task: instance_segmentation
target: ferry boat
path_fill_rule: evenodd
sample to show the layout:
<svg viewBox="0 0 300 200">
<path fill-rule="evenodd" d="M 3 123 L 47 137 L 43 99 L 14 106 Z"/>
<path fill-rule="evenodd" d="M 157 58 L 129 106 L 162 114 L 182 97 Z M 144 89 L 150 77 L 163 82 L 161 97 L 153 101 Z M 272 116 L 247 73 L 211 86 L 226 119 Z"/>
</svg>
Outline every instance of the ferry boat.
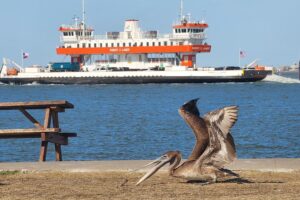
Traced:
<svg viewBox="0 0 300 200">
<path fill-rule="evenodd" d="M 265 78 L 269 72 L 263 67 L 242 68 L 238 67 L 207 68 L 197 67 L 196 60 L 197 53 L 209 53 L 212 47 L 206 41 L 206 36 L 205 31 L 209 25 L 204 21 L 191 21 L 190 16 L 184 16 L 182 11 L 183 5 L 181 0 L 181 7 L 180 18 L 178 22 L 172 26 L 172 32 L 169 34 L 161 34 L 156 30 L 146 31 L 142 31 L 139 25 L 139 21 L 135 19 L 129 19 L 125 21 L 123 32 L 108 32 L 104 35 L 95 35 L 92 27 L 86 25 L 85 20 L 85 12 L 83 8 L 83 18 L 81 22 L 76 18 L 73 25 L 63 25 L 59 27 L 61 44 L 56 50 L 56 54 L 64 56 L 70 56 L 70 62 L 64 63 L 51 63 L 45 68 L 36 66 L 23 68 L 9 69 L 6 64 L 3 65 L 0 75 L 0 82 L 7 83 L 25 84 L 29 83 L 52 84 L 124 84 L 151 83 L 201 83 L 224 82 L 252 82 L 261 80 Z"/>
</svg>

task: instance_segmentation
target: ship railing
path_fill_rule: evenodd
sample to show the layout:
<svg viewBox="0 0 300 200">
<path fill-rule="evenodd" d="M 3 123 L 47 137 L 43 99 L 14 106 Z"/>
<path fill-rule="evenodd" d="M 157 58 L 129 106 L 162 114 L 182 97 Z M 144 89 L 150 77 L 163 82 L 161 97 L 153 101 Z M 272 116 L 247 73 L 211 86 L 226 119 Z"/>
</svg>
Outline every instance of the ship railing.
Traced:
<svg viewBox="0 0 300 200">
<path fill-rule="evenodd" d="M 139 34 L 141 35 L 137 38 L 133 38 L 133 40 L 136 39 L 166 39 L 175 40 L 194 39 L 199 39 L 203 40 L 206 39 L 206 35 L 203 33 L 196 33 L 198 34 L 192 33 L 188 33 L 184 34 L 159 34 L 151 36 L 152 35 L 146 34 Z M 107 35 L 101 35 L 83 36 L 67 37 L 61 36 L 60 39 L 61 42 L 67 42 L 71 43 L 73 42 L 75 43 L 82 40 L 111 40 L 126 39 L 122 34 L 117 37 L 112 38 Z"/>
<path fill-rule="evenodd" d="M 82 40 L 88 40 L 88 41 L 96 39 L 95 38 L 95 36 L 81 36 L 67 37 L 61 36 L 60 38 L 60 42 L 76 43 Z"/>
<path fill-rule="evenodd" d="M 198 34 L 189 33 L 185 34 L 181 34 L 183 35 L 175 34 L 159 34 L 154 36 L 150 36 L 147 34 L 141 34 L 140 37 L 136 38 L 132 38 L 135 39 L 206 39 L 206 35 L 202 33 L 203 34 Z M 123 35 L 121 35 L 117 37 L 111 38 L 106 35 L 95 35 L 94 34 L 93 39 L 98 40 L 115 40 L 122 39 L 126 39 L 128 38 L 124 38 Z M 84 38 L 79 38 L 82 39 Z"/>
</svg>

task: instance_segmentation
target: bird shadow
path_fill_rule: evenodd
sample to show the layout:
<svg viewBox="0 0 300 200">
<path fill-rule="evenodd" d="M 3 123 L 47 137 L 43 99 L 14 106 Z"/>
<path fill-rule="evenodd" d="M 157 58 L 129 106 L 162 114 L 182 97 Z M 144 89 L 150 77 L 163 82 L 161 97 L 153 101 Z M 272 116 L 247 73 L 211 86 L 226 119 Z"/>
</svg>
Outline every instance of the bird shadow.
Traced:
<svg viewBox="0 0 300 200">
<path fill-rule="evenodd" d="M 9 183 L 0 183 L 0 187 L 1 186 L 9 185 Z"/>
<path fill-rule="evenodd" d="M 282 184 L 286 182 L 280 181 L 263 181 L 257 182 L 259 181 L 253 181 L 243 178 L 238 177 L 240 178 L 235 178 L 224 180 L 220 180 L 215 183 L 228 183 L 245 184 L 253 184 L 257 183 L 266 184 Z M 184 183 L 192 184 L 196 184 L 205 186 L 206 185 L 215 184 L 213 183 L 201 181 L 188 181 Z"/>
<path fill-rule="evenodd" d="M 230 183 L 245 184 L 249 184 L 256 183 L 250 180 L 238 177 L 239 178 L 234 178 L 221 181 L 217 181 L 220 183 Z"/>
</svg>

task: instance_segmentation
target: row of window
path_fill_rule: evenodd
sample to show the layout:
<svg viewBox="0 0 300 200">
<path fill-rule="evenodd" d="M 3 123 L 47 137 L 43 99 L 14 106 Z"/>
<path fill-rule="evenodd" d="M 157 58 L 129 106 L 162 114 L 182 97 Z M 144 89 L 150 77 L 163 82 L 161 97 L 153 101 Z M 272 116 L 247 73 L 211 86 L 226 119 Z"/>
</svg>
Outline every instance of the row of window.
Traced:
<svg viewBox="0 0 300 200">
<path fill-rule="evenodd" d="M 184 28 L 182 29 L 175 29 L 175 33 L 200 33 L 204 31 L 204 29 L 188 29 Z"/>
<path fill-rule="evenodd" d="M 139 43 L 135 42 L 136 43 L 99 43 L 101 44 L 93 43 L 94 44 L 90 43 L 86 44 L 87 43 L 82 43 L 82 45 L 78 44 L 77 43 L 77 48 L 90 48 L 95 47 L 93 48 L 102 47 L 135 47 L 139 45 L 140 46 L 170 46 L 179 45 L 183 45 L 183 42 L 176 43 L 171 41 L 172 42 L 163 41 L 165 42 L 143 42 Z"/>
<path fill-rule="evenodd" d="M 66 36 L 74 36 L 76 32 L 76 36 L 83 36 L 83 32 L 81 31 L 77 31 L 75 32 L 63 32 L 63 35 Z M 85 32 L 85 36 L 91 36 L 92 33 L 90 32 Z"/>
</svg>

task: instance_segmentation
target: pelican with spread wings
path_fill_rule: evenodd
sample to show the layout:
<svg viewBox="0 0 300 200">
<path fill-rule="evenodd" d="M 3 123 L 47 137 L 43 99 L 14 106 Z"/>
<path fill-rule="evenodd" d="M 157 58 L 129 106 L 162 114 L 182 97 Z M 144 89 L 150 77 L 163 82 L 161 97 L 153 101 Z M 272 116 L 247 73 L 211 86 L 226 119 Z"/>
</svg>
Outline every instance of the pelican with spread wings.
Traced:
<svg viewBox="0 0 300 200">
<path fill-rule="evenodd" d="M 236 151 L 234 141 L 230 131 L 237 120 L 238 114 L 238 106 L 230 106 L 214 111 L 208 113 L 203 117 L 201 117 L 197 106 L 198 99 L 194 99 L 189 101 L 179 108 L 179 113 L 181 116 L 194 132 L 196 140 L 196 143 L 190 156 L 185 162 L 181 163 L 182 154 L 178 151 L 170 151 L 166 153 L 159 158 L 145 166 L 155 166 L 139 180 L 137 186 L 157 172 L 161 168 L 168 163 L 170 164 L 169 173 L 172 177 L 183 178 L 190 181 L 203 181 L 211 183 L 216 182 L 218 178 L 229 176 L 238 176 L 237 174 L 223 167 L 236 159 Z"/>
</svg>

